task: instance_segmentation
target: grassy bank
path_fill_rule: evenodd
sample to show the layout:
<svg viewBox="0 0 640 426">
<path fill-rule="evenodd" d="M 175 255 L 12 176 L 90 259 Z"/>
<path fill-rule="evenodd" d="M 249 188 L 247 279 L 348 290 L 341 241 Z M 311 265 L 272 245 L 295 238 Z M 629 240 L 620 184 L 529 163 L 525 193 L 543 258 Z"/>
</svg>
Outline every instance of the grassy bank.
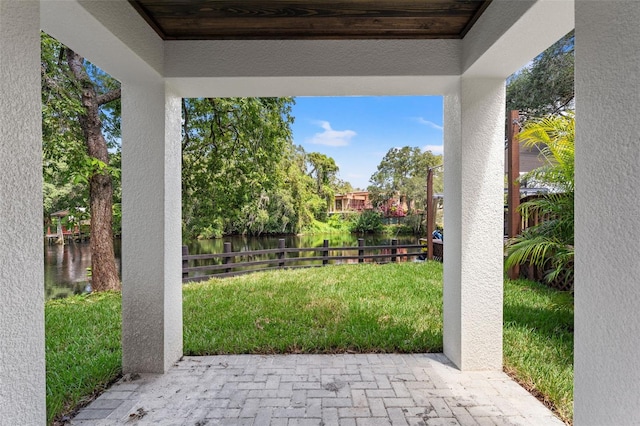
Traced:
<svg viewBox="0 0 640 426">
<path fill-rule="evenodd" d="M 442 265 L 437 263 L 406 263 L 386 265 L 355 265 L 263 273 L 184 286 L 184 350 L 186 354 L 267 353 L 398 352 L 436 352 L 442 350 Z M 46 306 L 47 362 L 47 412 L 50 419 L 82 401 L 118 375 L 120 370 L 120 296 L 117 292 L 48 302 Z M 531 391 L 540 395 L 567 421 L 572 414 L 573 301 L 571 297 L 530 282 L 518 281 L 505 283 L 505 307 L 504 350 L 506 370 Z"/>
</svg>

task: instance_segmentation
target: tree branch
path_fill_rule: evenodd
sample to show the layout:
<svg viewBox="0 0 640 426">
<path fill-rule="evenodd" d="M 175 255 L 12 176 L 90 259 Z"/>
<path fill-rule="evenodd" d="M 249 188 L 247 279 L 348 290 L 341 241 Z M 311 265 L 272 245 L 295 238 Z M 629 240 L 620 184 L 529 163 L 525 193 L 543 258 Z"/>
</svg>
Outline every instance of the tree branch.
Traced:
<svg viewBox="0 0 640 426">
<path fill-rule="evenodd" d="M 100 95 L 97 97 L 97 101 L 98 105 L 103 105 L 112 101 L 120 98 L 121 96 L 121 88 L 118 88 L 107 93 Z"/>
<path fill-rule="evenodd" d="M 570 96 L 568 100 L 556 108 L 554 110 L 552 113 L 554 115 L 563 112 L 565 108 L 566 107 L 574 100 L 574 96 Z"/>
</svg>

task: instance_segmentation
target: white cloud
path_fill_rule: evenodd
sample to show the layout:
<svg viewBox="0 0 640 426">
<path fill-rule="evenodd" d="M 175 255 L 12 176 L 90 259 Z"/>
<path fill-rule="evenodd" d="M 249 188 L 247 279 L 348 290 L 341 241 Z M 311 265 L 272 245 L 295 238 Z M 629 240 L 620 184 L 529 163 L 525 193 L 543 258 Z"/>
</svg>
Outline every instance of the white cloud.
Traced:
<svg viewBox="0 0 640 426">
<path fill-rule="evenodd" d="M 423 151 L 431 151 L 433 154 L 438 155 L 442 155 L 443 153 L 443 145 L 427 145 L 423 147 Z"/>
<path fill-rule="evenodd" d="M 443 126 L 437 124 L 431 121 L 425 119 L 421 117 L 418 117 L 414 119 L 419 123 L 430 127 L 434 129 L 442 131 L 443 130 Z"/>
<path fill-rule="evenodd" d="M 306 143 L 336 147 L 349 145 L 351 139 L 356 136 L 356 132 L 351 130 L 333 130 L 329 122 L 325 121 L 319 121 L 318 124 L 325 130 L 322 132 L 316 133 L 313 137 L 306 139 Z"/>
</svg>

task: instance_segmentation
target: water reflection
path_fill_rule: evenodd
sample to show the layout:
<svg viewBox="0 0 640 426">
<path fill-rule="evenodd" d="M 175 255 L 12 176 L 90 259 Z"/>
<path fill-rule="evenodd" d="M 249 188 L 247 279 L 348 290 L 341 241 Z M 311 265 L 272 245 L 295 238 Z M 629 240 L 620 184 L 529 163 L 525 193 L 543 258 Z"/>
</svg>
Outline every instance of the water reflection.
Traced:
<svg viewBox="0 0 640 426">
<path fill-rule="evenodd" d="M 284 238 L 286 247 L 302 248 L 305 247 L 322 247 L 324 239 L 328 239 L 330 247 L 347 246 L 356 246 L 358 238 L 364 238 L 366 246 L 375 245 L 384 245 L 391 244 L 391 238 L 383 235 L 370 235 L 360 236 L 356 234 L 344 233 L 334 233 L 332 234 L 296 235 L 278 236 L 265 236 L 261 237 L 245 236 L 231 236 L 220 239 L 208 240 L 200 240 L 188 244 L 190 254 L 199 254 L 222 253 L 224 242 L 230 242 L 234 252 L 241 251 L 248 251 L 278 248 L 278 240 Z M 397 238 L 399 244 L 418 244 L 418 237 L 412 236 L 399 236 L 393 238 Z"/>
<path fill-rule="evenodd" d="M 44 251 L 45 295 L 46 299 L 60 298 L 84 292 L 89 282 L 86 269 L 91 267 L 91 256 L 88 242 L 76 243 L 72 242 L 63 246 L 44 244 Z M 367 235 L 363 237 L 355 234 L 319 234 L 299 236 L 291 235 L 282 237 L 272 236 L 253 237 L 249 236 L 233 236 L 220 239 L 195 241 L 188 244 L 190 254 L 223 253 L 224 242 L 230 242 L 232 246 L 232 251 L 247 251 L 278 248 L 278 242 L 280 238 L 284 238 L 286 247 L 300 248 L 305 247 L 322 247 L 323 241 L 327 239 L 331 247 L 350 246 L 357 246 L 357 238 L 364 238 L 366 246 L 391 244 L 391 238 L 381 235 Z M 113 242 L 118 270 L 121 275 L 121 241 L 117 239 Z M 418 238 L 411 236 L 397 236 L 399 244 L 418 244 Z M 298 257 L 312 256 L 312 253 L 299 253 Z M 331 256 L 340 254 L 332 251 Z M 353 251 L 345 254 L 354 255 Z"/>
<path fill-rule="evenodd" d="M 64 245 L 49 244 L 45 243 L 44 248 L 44 262 L 45 298 L 49 299 L 66 297 L 70 295 L 83 293 L 89 283 L 86 269 L 91 267 L 91 255 L 88 241 L 79 243 L 73 242 Z M 121 272 L 120 258 L 121 246 L 120 240 L 114 240 L 114 248 L 116 256 L 116 262 L 119 273 Z"/>
</svg>

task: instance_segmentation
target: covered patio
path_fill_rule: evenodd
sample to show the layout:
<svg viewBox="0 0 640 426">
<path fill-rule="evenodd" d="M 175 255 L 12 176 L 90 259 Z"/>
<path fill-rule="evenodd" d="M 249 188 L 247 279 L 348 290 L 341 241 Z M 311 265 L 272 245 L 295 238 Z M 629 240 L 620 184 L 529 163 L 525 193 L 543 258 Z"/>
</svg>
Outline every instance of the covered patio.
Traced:
<svg viewBox="0 0 640 426">
<path fill-rule="evenodd" d="M 351 38 L 345 36 L 329 39 L 163 39 L 127 0 L 0 0 L 0 242 L 0 274 L 3 294 L 0 304 L 0 412 L 3 424 L 44 424 L 45 416 L 44 291 L 43 287 L 40 62 L 40 32 L 41 28 L 122 82 L 123 370 L 129 374 L 164 374 L 182 357 L 181 236 L 181 97 L 267 96 L 444 95 L 445 221 L 447 225 L 444 270 L 444 356 L 462 372 L 482 371 L 497 374 L 502 371 L 503 203 L 505 79 L 575 26 L 577 128 L 575 218 L 576 267 L 575 278 L 575 425 L 634 424 L 640 423 L 640 369 L 636 363 L 640 344 L 640 285 L 637 275 L 640 229 L 636 222 L 640 204 L 640 135 L 635 125 L 640 87 L 640 4 L 633 0 L 611 2 L 583 0 L 493 0 L 461 38 Z"/>
<path fill-rule="evenodd" d="M 158 424 L 163 425 L 274 425 L 288 426 L 299 425 L 416 425 L 526 425 L 539 426 L 564 424 L 538 400 L 500 371 L 461 372 L 443 354 L 336 354 L 328 355 L 236 355 L 185 357 L 164 374 L 128 375 L 73 418 L 72 425 Z"/>
</svg>

